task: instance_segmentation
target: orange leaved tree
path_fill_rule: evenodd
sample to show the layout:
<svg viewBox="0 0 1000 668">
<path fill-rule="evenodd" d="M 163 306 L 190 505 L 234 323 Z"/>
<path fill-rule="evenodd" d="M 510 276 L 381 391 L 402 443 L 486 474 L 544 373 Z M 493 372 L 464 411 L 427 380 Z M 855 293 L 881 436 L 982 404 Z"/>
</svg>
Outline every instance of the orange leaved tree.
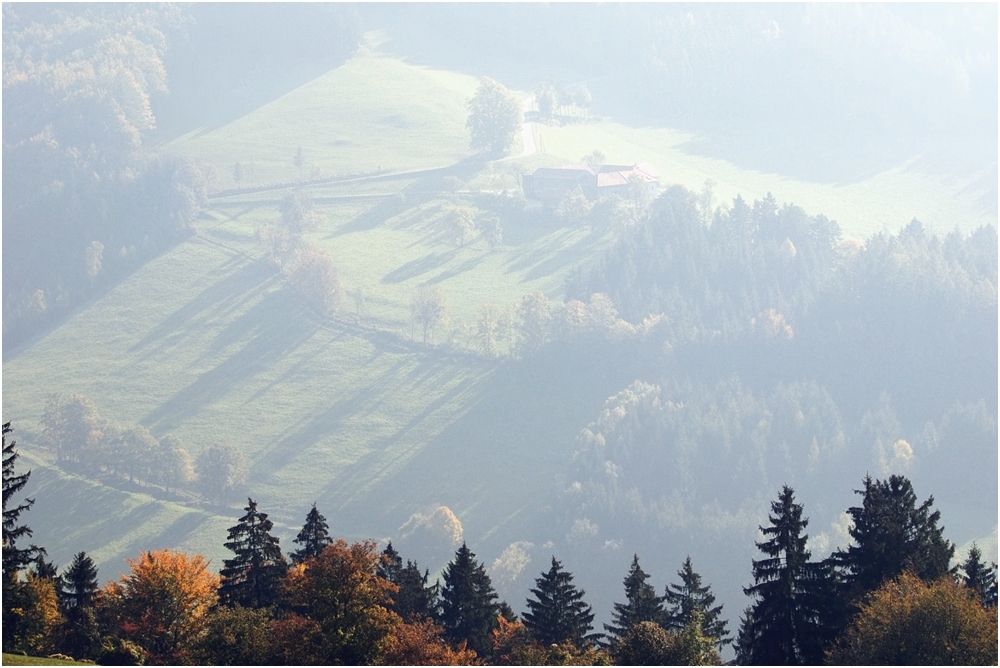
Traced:
<svg viewBox="0 0 1000 668">
<path fill-rule="evenodd" d="M 199 555 L 190 556 L 169 550 L 143 552 L 139 558 L 126 561 L 132 571 L 115 582 L 108 583 L 101 599 L 101 610 L 114 636 L 137 644 L 145 650 L 149 662 L 159 664 L 183 664 L 188 651 L 205 628 L 207 612 L 217 601 L 218 577 L 207 570 L 207 560 Z"/>
</svg>

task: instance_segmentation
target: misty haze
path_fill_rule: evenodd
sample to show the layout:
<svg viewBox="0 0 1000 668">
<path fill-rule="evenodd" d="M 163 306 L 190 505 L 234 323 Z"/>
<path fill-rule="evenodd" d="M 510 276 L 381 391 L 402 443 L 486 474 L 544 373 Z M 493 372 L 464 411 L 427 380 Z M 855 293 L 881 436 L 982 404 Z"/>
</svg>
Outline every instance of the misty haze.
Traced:
<svg viewBox="0 0 1000 668">
<path fill-rule="evenodd" d="M 998 404 L 997 4 L 179 4 L 3 3 L 3 417 L 4 427 L 3 664 L 22 662 L 14 654 L 126 664 L 634 664 L 996 663 Z M 935 610 L 935 631 L 919 630 L 911 610 Z"/>
</svg>

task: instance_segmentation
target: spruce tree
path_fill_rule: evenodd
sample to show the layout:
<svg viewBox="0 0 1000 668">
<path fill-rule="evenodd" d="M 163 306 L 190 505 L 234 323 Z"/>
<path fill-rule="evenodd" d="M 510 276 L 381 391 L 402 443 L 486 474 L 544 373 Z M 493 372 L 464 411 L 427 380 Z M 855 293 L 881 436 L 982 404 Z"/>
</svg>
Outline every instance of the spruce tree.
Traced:
<svg viewBox="0 0 1000 668">
<path fill-rule="evenodd" d="M 399 577 L 403 567 L 402 559 L 398 552 L 393 547 L 390 540 L 386 547 L 381 554 L 381 559 L 377 567 L 376 574 L 394 584 L 399 584 Z"/>
<path fill-rule="evenodd" d="M 225 605 L 259 608 L 271 605 L 275 600 L 280 580 L 287 570 L 287 565 L 278 545 L 279 539 L 269 533 L 274 526 L 265 513 L 258 512 L 256 502 L 249 498 L 245 515 L 228 532 L 228 541 L 223 545 L 235 554 L 235 558 L 224 560 L 220 575 L 222 579 L 219 590 L 219 598 Z"/>
<path fill-rule="evenodd" d="M 92 559 L 86 553 L 81 551 L 75 555 L 72 561 L 61 576 L 62 601 L 64 610 L 89 608 L 93 605 L 99 589 L 97 568 Z"/>
<path fill-rule="evenodd" d="M 603 624 L 613 642 L 622 637 L 633 627 L 637 624 L 644 621 L 661 623 L 664 617 L 663 598 L 656 595 L 655 588 L 650 584 L 646 582 L 650 576 L 643 571 L 639 565 L 638 558 L 635 554 L 628 573 L 624 580 L 626 603 L 614 603 L 611 624 Z"/>
<path fill-rule="evenodd" d="M 489 656 L 492 650 L 491 632 L 497 623 L 498 606 L 496 593 L 483 565 L 476 561 L 474 553 L 463 543 L 443 573 L 444 584 L 441 594 L 439 621 L 448 640 L 454 644 L 466 640 L 470 648 L 476 651 L 479 656 Z"/>
<path fill-rule="evenodd" d="M 31 545 L 26 548 L 17 548 L 18 540 L 32 536 L 32 530 L 25 524 L 19 524 L 20 515 L 33 505 L 34 499 L 27 498 L 21 503 L 8 508 L 11 500 L 26 484 L 30 476 L 30 471 L 15 475 L 15 463 L 19 456 L 16 450 L 16 441 L 6 444 L 6 435 L 12 431 L 11 422 L 2 425 L 2 571 L 4 586 L 10 581 L 16 580 L 17 574 L 31 564 L 42 551 L 37 546 Z"/>
<path fill-rule="evenodd" d="M 431 617 L 436 612 L 439 586 L 436 584 L 428 586 L 429 571 L 425 570 L 422 575 L 416 562 L 407 559 L 407 564 L 399 571 L 397 584 L 399 589 L 394 598 L 394 610 L 405 620 Z"/>
<path fill-rule="evenodd" d="M 63 651 L 77 658 L 91 658 L 96 656 L 100 649 L 101 642 L 100 631 L 95 612 L 95 604 L 99 589 L 97 568 L 92 559 L 84 552 L 78 552 L 61 577 L 61 602 L 66 621 L 62 643 Z"/>
<path fill-rule="evenodd" d="M 765 541 L 756 543 L 757 548 L 766 555 L 764 559 L 751 561 L 755 585 L 743 589 L 746 594 L 754 599 L 744 614 L 737 642 L 737 659 L 739 663 L 753 665 L 786 665 L 817 664 L 822 662 L 825 636 L 822 613 L 827 603 L 828 570 L 824 563 L 809 562 L 810 554 L 806 549 L 807 536 L 803 532 L 808 523 L 802 516 L 802 506 L 795 503 L 793 490 L 785 485 L 777 501 L 771 503 L 770 527 L 760 527 L 765 537 Z"/>
<path fill-rule="evenodd" d="M 714 642 L 720 647 L 732 642 L 728 636 L 727 621 L 720 618 L 723 605 L 713 606 L 715 598 L 711 591 L 710 585 L 702 585 L 701 576 L 694 571 L 690 555 L 685 560 L 678 574 L 682 584 L 669 584 L 666 589 L 665 600 L 668 607 L 665 626 L 670 631 L 683 632 L 696 617 L 700 615 L 701 631 L 704 636 L 714 638 Z"/>
<path fill-rule="evenodd" d="M 985 607 L 997 607 L 997 564 L 987 565 L 982 560 L 982 554 L 977 545 L 973 543 L 966 559 L 961 566 L 965 586 L 974 591 L 978 596 Z"/>
<path fill-rule="evenodd" d="M 590 606 L 583 601 L 584 591 L 576 588 L 572 583 L 573 577 L 571 573 L 562 569 L 561 564 L 553 555 L 550 570 L 536 579 L 536 587 L 530 590 L 533 597 L 527 600 L 528 611 L 522 616 L 524 624 L 534 638 L 545 646 L 570 642 L 579 647 L 593 639 L 587 635 L 591 628 L 594 615 Z"/>
<path fill-rule="evenodd" d="M 832 556 L 840 568 L 847 587 L 848 598 L 856 601 L 906 570 L 910 570 L 923 580 L 934 580 L 948 573 L 950 560 L 954 552 L 954 546 L 943 537 L 943 527 L 936 526 L 941 516 L 939 511 L 931 511 L 933 496 L 919 506 L 911 482 L 903 476 L 893 475 L 887 481 L 874 480 L 868 475 L 864 480 L 864 490 L 854 490 L 863 496 L 862 505 L 847 510 L 854 523 L 849 532 L 854 542 L 846 551 L 839 551 Z"/>
<path fill-rule="evenodd" d="M 314 503 L 306 518 L 304 525 L 293 542 L 300 545 L 299 549 L 290 554 L 291 561 L 295 564 L 299 564 L 310 558 L 315 558 L 322 552 L 324 548 L 332 542 L 328 532 L 329 527 L 325 517 L 319 513 Z"/>
</svg>

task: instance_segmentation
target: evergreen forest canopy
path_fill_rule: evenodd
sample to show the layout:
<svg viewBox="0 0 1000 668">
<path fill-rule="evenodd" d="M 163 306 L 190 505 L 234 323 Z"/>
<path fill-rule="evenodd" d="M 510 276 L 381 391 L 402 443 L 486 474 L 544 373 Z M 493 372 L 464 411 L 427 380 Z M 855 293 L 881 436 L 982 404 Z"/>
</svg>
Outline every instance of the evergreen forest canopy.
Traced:
<svg viewBox="0 0 1000 668">
<path fill-rule="evenodd" d="M 236 627 L 252 648 L 266 632 L 315 654 L 214 656 L 211 661 L 395 660 L 401 662 L 491 660 L 680 662 L 736 656 L 747 662 L 800 662 L 861 646 L 847 630 L 886 608 L 830 608 L 831 589 L 809 588 L 811 637 L 765 657 L 752 649 L 766 641 L 771 550 L 797 549 L 804 571 L 850 601 L 890 585 L 909 596 L 943 596 L 941 564 L 970 563 L 972 583 L 995 557 L 997 437 L 997 237 L 995 224 L 931 227 L 908 214 L 870 235 L 791 202 L 776 177 L 772 193 L 719 197 L 710 180 L 679 186 L 666 168 L 655 197 L 637 187 L 592 201 L 577 190 L 551 206 L 525 200 L 519 179 L 539 166 L 633 160 L 620 146 L 595 145 L 610 117 L 696 132 L 683 150 L 807 180 L 854 183 L 921 154 L 906 170 L 957 177 L 995 218 L 996 147 L 996 35 L 961 32 L 988 10 L 966 6 L 935 28 L 932 9 L 691 6 L 528 6 L 5 5 L 4 10 L 4 369 L 9 379 L 3 419 L 14 420 L 40 488 L 35 529 L 67 571 L 49 587 L 51 564 L 27 547 L 11 563 L 55 634 L 26 632 L 20 649 L 80 642 L 88 655 L 180 657 L 178 648 L 108 630 L 131 613 L 128 585 L 113 596 L 125 606 L 81 617 L 98 591 L 96 569 L 118 568 L 126 540 L 104 521 L 144 525 L 155 539 L 127 566 L 137 575 L 166 565 L 189 578 L 208 611 L 183 650 Z M 328 614 L 303 602 L 317 582 L 298 566 L 324 557 L 329 528 L 315 506 L 288 559 L 270 543 L 268 574 L 248 593 L 231 588 L 237 573 L 220 555 L 248 550 L 244 532 L 220 539 L 249 494 L 271 512 L 259 524 L 288 542 L 313 498 L 350 542 L 339 543 L 321 578 L 348 564 L 372 579 L 356 628 L 381 629 L 353 645 L 330 647 Z M 848 548 L 861 526 L 850 492 L 862 479 L 866 498 L 933 491 L 950 540 L 982 552 L 937 539 L 932 568 L 867 575 Z M 478 579 L 481 614 L 476 623 L 454 617 L 447 568 L 458 563 Z M 770 544 L 768 509 L 804 529 L 795 507 L 812 517 L 808 543 Z M 627 607 L 618 580 L 635 553 L 659 577 L 683 565 L 680 583 L 648 591 L 636 558 L 626 580 Z M 93 542 L 73 543 L 62 498 L 106 516 L 83 529 Z M 340 104 L 313 144 L 289 140 L 322 104 Z M 550 597 L 577 616 L 554 624 L 569 646 L 552 637 Z M 501 106 L 502 136 L 483 138 L 481 118 Z M 703 595 L 698 634 L 678 594 Z M 325 74 L 352 56 L 337 86 L 324 90 Z M 533 120 L 536 153 L 521 140 L 521 120 Z M 598 628 L 623 645 L 599 650 Z M 7 573 L 7 472 L 5 452 L 5 588 Z M 573 152 L 548 155 L 545 141 Z"/>
</svg>

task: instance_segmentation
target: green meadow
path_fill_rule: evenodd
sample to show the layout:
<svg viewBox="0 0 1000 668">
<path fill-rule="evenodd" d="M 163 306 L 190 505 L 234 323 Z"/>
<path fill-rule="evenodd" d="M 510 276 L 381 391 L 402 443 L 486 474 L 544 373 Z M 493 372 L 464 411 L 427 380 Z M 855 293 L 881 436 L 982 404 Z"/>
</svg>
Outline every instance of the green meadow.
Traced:
<svg viewBox="0 0 1000 668">
<path fill-rule="evenodd" d="M 961 190 L 966 183 L 950 183 L 900 167 L 860 183 L 839 186 L 809 183 L 739 169 L 728 163 L 685 153 L 681 145 L 689 138 L 673 130 L 631 128 L 605 120 L 555 127 L 535 125 L 537 155 L 488 163 L 469 151 L 465 105 L 478 83 L 471 77 L 418 67 L 373 53 L 366 54 L 224 127 L 191 133 L 154 149 L 215 166 L 215 193 L 192 238 L 154 259 L 50 333 L 22 350 L 8 351 L 4 364 L 4 420 L 12 420 L 37 503 L 26 519 L 57 564 L 66 564 L 79 549 L 91 552 L 107 579 L 142 550 L 170 547 L 204 554 L 221 566 L 226 529 L 239 516 L 239 498 L 226 509 L 164 496 L 152 488 L 117 489 L 61 471 L 38 445 L 38 423 L 49 395 L 77 391 L 93 400 L 105 416 L 124 423 L 141 422 L 158 437 L 174 433 L 195 456 L 212 443 L 231 440 L 244 450 L 251 468 L 248 491 L 273 518 L 286 550 L 313 501 L 329 519 L 332 533 L 352 539 L 393 537 L 410 516 L 443 503 L 460 518 L 467 538 L 488 562 L 514 540 L 545 541 L 546 494 L 573 451 L 573 438 L 600 410 L 603 400 L 635 378 L 601 388 L 570 379 L 553 388 L 544 369 L 526 369 L 475 353 L 471 333 L 479 306 L 490 301 L 506 308 L 536 289 L 559 301 L 567 273 L 581 263 L 593 262 L 614 239 L 585 229 L 525 224 L 504 229 L 504 245 L 492 253 L 479 239 L 457 246 L 442 222 L 448 208 L 480 191 L 514 187 L 519 172 L 572 161 L 597 148 L 613 162 L 651 162 L 667 184 L 679 183 L 698 191 L 710 177 L 720 204 L 740 193 L 748 200 L 772 191 L 777 199 L 838 220 L 846 235 L 862 236 L 885 227 L 895 230 L 915 216 L 937 229 L 970 228 L 990 221 Z M 301 173 L 292 158 L 303 147 L 302 187 L 312 196 L 320 221 L 305 239 L 333 254 L 345 290 L 366 295 L 361 309 L 347 296 L 336 319 L 320 318 L 285 285 L 256 232 L 279 217 L 278 205 Z M 437 284 L 449 302 L 450 324 L 434 333 L 434 346 L 424 347 L 410 320 L 410 303 L 418 285 Z M 237 161 L 243 168 L 239 184 L 233 177 Z"/>
</svg>

